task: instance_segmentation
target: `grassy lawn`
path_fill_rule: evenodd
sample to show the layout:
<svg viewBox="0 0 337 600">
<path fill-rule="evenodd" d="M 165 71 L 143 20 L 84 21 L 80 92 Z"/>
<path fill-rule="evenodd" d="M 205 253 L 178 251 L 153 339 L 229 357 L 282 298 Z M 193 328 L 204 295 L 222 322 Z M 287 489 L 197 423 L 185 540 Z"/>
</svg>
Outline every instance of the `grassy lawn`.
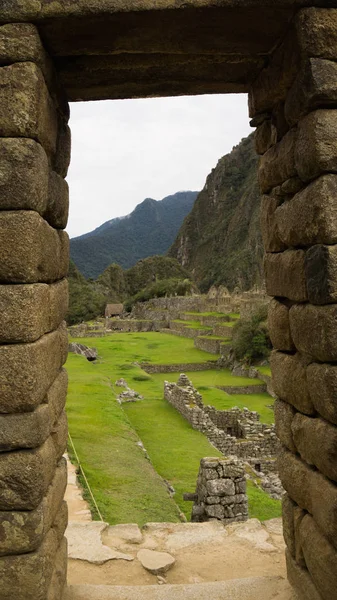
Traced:
<svg viewBox="0 0 337 600">
<path fill-rule="evenodd" d="M 247 480 L 247 492 L 249 500 L 249 516 L 252 518 L 256 518 L 262 521 L 267 520 L 278 517 L 281 517 L 282 514 L 281 501 L 272 499 L 265 493 L 260 489 L 256 487 L 252 481 Z"/>
<path fill-rule="evenodd" d="M 148 521 L 178 521 L 178 512 L 176 506 L 156 472 L 176 489 L 174 500 L 189 519 L 191 504 L 182 501 L 183 492 L 194 491 L 200 459 L 205 456 L 221 455 L 200 432 L 194 431 L 175 409 L 163 399 L 163 380 L 175 381 L 180 373 L 148 375 L 135 363 L 145 361 L 161 364 L 180 362 L 198 362 L 211 359 L 209 354 L 193 347 L 193 340 L 153 332 L 149 333 L 120 333 L 100 338 L 82 338 L 79 342 L 98 348 L 99 358 L 96 364 L 70 353 L 67 364 L 70 380 L 67 408 L 70 432 L 82 464 L 104 519 L 112 524 L 120 522 L 135 522 L 141 525 Z M 216 385 L 253 385 L 259 381 L 231 376 L 230 371 L 211 371 L 187 373 L 197 387 L 206 388 L 205 402 L 209 403 L 208 394 L 227 398 L 226 394 L 210 387 Z M 123 404 L 122 409 L 115 399 L 115 380 L 123 376 L 130 386 L 145 398 L 137 403 Z M 138 438 L 135 431 L 141 439 L 149 455 L 151 463 L 145 458 L 144 453 L 137 444 Z M 250 509 L 252 516 L 258 516 L 253 504 Z M 249 396 L 245 396 L 245 406 L 248 402 Z"/>
<path fill-rule="evenodd" d="M 271 377 L 271 370 L 269 365 L 267 366 L 260 366 L 256 367 L 258 371 L 262 374 L 267 375 Z"/>
</svg>

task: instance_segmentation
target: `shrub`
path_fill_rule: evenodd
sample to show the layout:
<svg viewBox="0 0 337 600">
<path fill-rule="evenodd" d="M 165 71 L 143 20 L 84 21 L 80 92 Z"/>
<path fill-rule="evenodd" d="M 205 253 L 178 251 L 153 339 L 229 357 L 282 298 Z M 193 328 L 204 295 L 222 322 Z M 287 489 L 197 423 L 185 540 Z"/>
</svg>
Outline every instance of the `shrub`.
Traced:
<svg viewBox="0 0 337 600">
<path fill-rule="evenodd" d="M 232 345 L 234 356 L 237 360 L 242 360 L 250 364 L 255 361 L 268 358 L 272 347 L 269 335 L 266 321 L 267 317 L 267 306 L 263 306 L 248 319 L 241 319 L 233 326 L 233 334 Z"/>
</svg>

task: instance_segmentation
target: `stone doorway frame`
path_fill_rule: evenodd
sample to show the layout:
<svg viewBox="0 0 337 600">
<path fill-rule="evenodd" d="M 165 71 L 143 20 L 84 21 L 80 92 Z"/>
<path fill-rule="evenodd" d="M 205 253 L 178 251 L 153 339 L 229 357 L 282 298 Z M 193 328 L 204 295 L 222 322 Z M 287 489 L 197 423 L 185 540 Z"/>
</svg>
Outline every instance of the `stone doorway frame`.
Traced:
<svg viewBox="0 0 337 600">
<path fill-rule="evenodd" d="M 101 10 L 94 0 L 59 3 L 7 0 L 0 12 L 0 171 L 0 577 L 3 600 L 60 600 L 66 584 L 67 549 L 64 534 L 67 523 L 67 508 L 63 499 L 66 483 L 66 467 L 63 455 L 67 439 L 65 407 L 67 376 L 63 367 L 67 354 L 67 334 L 63 321 L 67 308 L 68 237 L 64 231 L 68 213 L 68 187 L 65 180 L 70 159 L 69 99 L 79 99 L 79 89 L 70 85 L 75 72 L 80 75 L 83 96 L 110 97 L 115 92 L 120 98 L 135 95 L 135 84 L 127 78 L 135 65 L 145 77 L 146 68 L 154 69 L 156 77 L 145 82 L 140 95 L 167 95 L 249 90 L 249 108 L 252 126 L 256 127 L 256 150 L 261 156 L 259 178 L 262 197 L 261 219 L 265 250 L 265 269 L 267 292 L 273 298 L 268 319 L 274 350 L 271 358 L 274 388 L 279 398 L 275 407 L 277 432 L 284 448 L 279 461 L 280 476 L 287 492 L 283 504 L 284 533 L 287 545 L 288 576 L 302 600 L 333 600 L 337 587 L 337 231 L 337 11 L 335 1 L 279 0 L 285 24 L 267 51 L 244 59 L 216 57 L 205 43 L 203 56 L 190 55 L 200 40 L 179 35 L 188 25 L 183 8 L 178 10 L 175 3 L 159 1 L 156 8 L 175 10 L 178 38 L 171 38 L 175 49 L 178 41 L 189 50 L 188 58 L 179 64 L 169 52 L 148 63 L 148 54 L 142 61 L 129 50 L 125 72 L 119 62 L 118 81 L 105 85 L 109 72 L 104 70 L 100 88 L 96 79 L 90 93 L 90 66 L 102 60 L 90 54 L 85 65 L 80 57 L 65 59 L 45 48 L 57 44 L 66 12 L 82 27 L 104 10 L 115 19 L 128 11 L 109 0 L 104 0 Z M 230 10 L 231 19 L 240 26 L 235 0 L 195 0 L 195 16 L 200 20 L 199 10 Z M 269 14 L 274 1 L 246 0 L 242 6 Z M 145 1 L 137 9 L 153 31 L 157 10 L 149 11 Z M 167 80 L 157 75 L 164 65 L 167 69 Z M 183 80 L 194 68 L 198 78 Z M 108 71 L 113 63 L 111 58 L 104 63 Z M 242 35 L 239 42 L 244 50 L 245 41 Z"/>
</svg>

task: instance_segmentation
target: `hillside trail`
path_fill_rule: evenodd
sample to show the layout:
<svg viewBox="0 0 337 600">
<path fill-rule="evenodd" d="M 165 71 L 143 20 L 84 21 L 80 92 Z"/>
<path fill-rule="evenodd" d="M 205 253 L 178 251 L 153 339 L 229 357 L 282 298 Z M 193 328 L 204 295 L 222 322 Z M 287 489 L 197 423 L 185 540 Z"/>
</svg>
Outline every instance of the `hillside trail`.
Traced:
<svg viewBox="0 0 337 600">
<path fill-rule="evenodd" d="M 77 483 L 75 469 L 68 461 L 69 477 L 66 498 L 69 510 L 69 525 L 66 533 L 69 545 L 68 576 L 69 587 L 64 600 L 285 600 L 297 600 L 287 581 L 281 519 L 274 519 L 261 523 L 255 519 L 225 527 L 218 521 L 203 523 L 148 523 L 141 529 L 135 524 L 124 524 L 112 526 L 102 522 L 92 521 L 88 505 L 83 499 L 80 487 Z M 136 555 L 143 548 L 151 550 L 170 553 L 175 559 L 175 564 L 167 573 L 159 577 L 145 570 Z"/>
</svg>

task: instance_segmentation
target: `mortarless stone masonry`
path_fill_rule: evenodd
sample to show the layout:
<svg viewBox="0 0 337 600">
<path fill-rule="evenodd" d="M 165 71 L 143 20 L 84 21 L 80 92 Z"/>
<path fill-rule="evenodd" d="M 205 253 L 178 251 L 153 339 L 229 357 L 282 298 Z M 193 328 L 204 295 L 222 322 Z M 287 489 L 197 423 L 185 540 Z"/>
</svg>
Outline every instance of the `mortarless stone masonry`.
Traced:
<svg viewBox="0 0 337 600">
<path fill-rule="evenodd" d="M 248 501 L 246 493 L 246 482 L 244 465 L 234 457 L 228 459 L 210 458 L 201 458 L 195 496 L 196 496 L 192 510 L 192 515 L 191 520 L 195 522 L 201 522 L 213 519 L 221 520 L 226 525 L 238 521 L 244 521 L 248 519 Z"/>
<path fill-rule="evenodd" d="M 60 600 L 66 580 L 66 543 L 62 535 L 68 518 L 60 501 L 50 510 L 50 498 L 62 498 L 62 485 L 57 495 L 49 487 L 60 485 L 55 478 L 66 437 L 63 411 L 64 387 L 57 384 L 66 356 L 65 334 L 60 323 L 66 300 L 66 287 L 63 282 L 68 266 L 68 240 L 64 231 L 69 203 L 65 179 L 70 159 L 69 101 L 207 93 L 249 92 L 249 110 L 256 133 L 256 148 L 261 157 L 259 181 L 263 193 L 262 224 L 266 254 L 266 290 L 276 298 L 270 317 L 271 335 L 277 354 L 272 369 L 281 404 L 277 416 L 277 428 L 287 449 L 280 462 L 281 478 L 290 498 L 283 511 L 286 536 L 288 576 L 301 600 L 332 600 L 336 595 L 337 483 L 330 459 L 336 427 L 337 295 L 335 218 L 337 163 L 337 0 L 155 0 L 39 0 L 5 0 L 0 7 L 0 186 L 0 272 L 2 289 L 0 296 L 6 324 L 1 330 L 0 414 L 8 419 L 0 469 L 0 479 L 6 482 L 0 490 L 1 513 L 0 540 L 4 529 L 10 533 L 0 558 L 1 600 Z M 21 532 L 28 541 L 33 527 L 43 533 L 28 553 L 17 537 L 17 514 L 24 512 Z M 28 434 L 33 418 L 40 423 L 41 408 L 54 398 L 50 411 L 44 411 L 43 426 L 35 440 Z M 26 306 L 35 315 L 31 322 L 15 318 Z M 297 372 L 302 377 L 301 399 L 297 398 Z M 9 297 L 19 313 L 5 308 Z M 28 508 L 29 489 L 37 490 Z M 14 424 L 19 416 L 21 435 Z M 27 465 L 34 465 L 27 478 Z"/>
</svg>

